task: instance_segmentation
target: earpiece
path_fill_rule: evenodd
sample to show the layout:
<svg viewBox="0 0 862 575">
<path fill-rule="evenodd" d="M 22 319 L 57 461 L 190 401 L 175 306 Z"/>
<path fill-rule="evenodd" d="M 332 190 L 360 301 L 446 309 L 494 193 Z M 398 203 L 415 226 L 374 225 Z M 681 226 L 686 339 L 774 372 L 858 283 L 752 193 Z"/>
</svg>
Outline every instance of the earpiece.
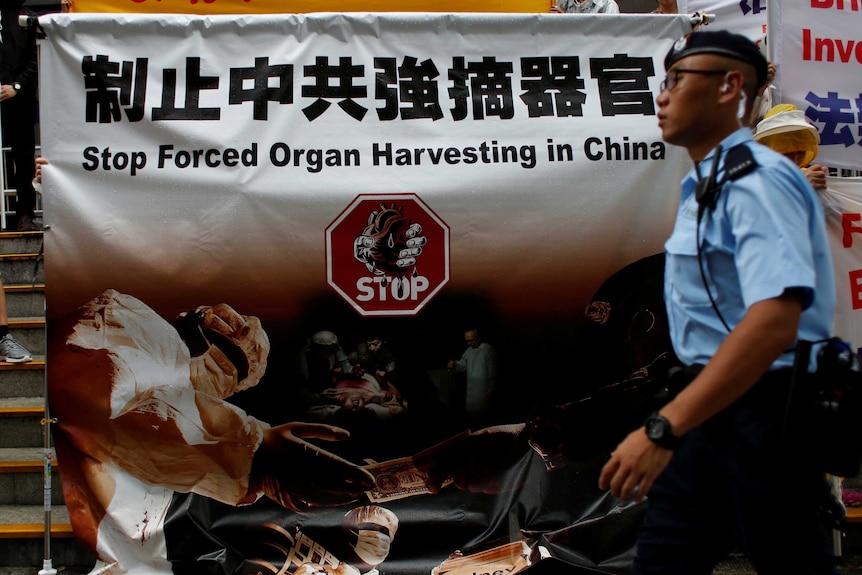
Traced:
<svg viewBox="0 0 862 575">
<path fill-rule="evenodd" d="M 744 124 L 743 120 L 745 116 L 747 97 L 745 92 L 741 90 L 738 104 L 737 117 L 741 127 Z"/>
<path fill-rule="evenodd" d="M 722 93 L 726 93 L 730 90 L 730 86 L 729 84 L 725 82 L 720 88 L 720 92 Z"/>
</svg>

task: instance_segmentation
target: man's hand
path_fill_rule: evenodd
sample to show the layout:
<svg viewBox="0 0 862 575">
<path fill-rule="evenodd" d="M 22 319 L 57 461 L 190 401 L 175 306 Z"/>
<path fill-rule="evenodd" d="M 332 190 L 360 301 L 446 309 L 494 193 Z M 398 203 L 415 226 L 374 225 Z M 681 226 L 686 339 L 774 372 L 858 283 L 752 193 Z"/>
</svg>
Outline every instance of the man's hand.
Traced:
<svg viewBox="0 0 862 575">
<path fill-rule="evenodd" d="M 321 439 L 327 441 L 340 441 L 349 437 L 349 433 L 343 429 L 329 425 L 293 422 L 266 430 L 263 442 L 255 454 L 250 481 L 255 487 L 259 487 L 267 496 L 288 509 L 303 512 L 316 507 L 335 506 L 354 501 L 374 486 L 374 478 L 370 473 L 358 466 L 305 440 L 310 439 Z"/>
<path fill-rule="evenodd" d="M 648 438 L 643 426 L 628 435 L 619 445 L 603 468 L 599 480 L 599 488 L 604 489 L 610 488 L 611 494 L 624 502 L 629 501 L 633 495 L 636 502 L 642 501 L 649 491 L 653 483 L 672 459 L 673 452 L 657 445 Z"/>
<path fill-rule="evenodd" d="M 42 182 L 42 166 L 51 163 L 45 158 L 40 156 L 35 159 L 35 170 L 34 181 L 39 184 L 43 183 Z"/>
<path fill-rule="evenodd" d="M 3 84 L 0 88 L 0 101 L 2 101 L 10 99 L 17 95 L 17 92 L 12 85 L 7 84 Z"/>
<path fill-rule="evenodd" d="M 819 164 L 814 164 L 802 169 L 802 170 L 809 182 L 815 190 L 825 190 L 827 187 L 827 171 L 825 167 Z"/>
<path fill-rule="evenodd" d="M 515 424 L 489 427 L 476 432 L 464 432 L 421 452 L 413 457 L 413 461 L 417 468 L 429 475 L 429 491 L 436 494 L 450 478 L 457 488 L 468 491 L 495 494 L 515 490 L 521 486 L 522 474 L 511 474 L 507 472 L 519 459 L 532 452 L 528 445 L 525 430 L 526 424 Z"/>
</svg>

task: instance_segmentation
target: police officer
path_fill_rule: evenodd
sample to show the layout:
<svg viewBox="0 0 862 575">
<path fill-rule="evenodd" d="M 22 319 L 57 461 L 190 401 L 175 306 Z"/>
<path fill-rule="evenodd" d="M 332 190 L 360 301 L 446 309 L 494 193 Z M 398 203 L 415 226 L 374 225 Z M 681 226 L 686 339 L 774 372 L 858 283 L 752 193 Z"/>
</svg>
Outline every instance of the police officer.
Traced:
<svg viewBox="0 0 862 575">
<path fill-rule="evenodd" d="M 683 180 L 675 228 L 666 243 L 665 300 L 674 350 L 693 378 L 683 390 L 618 445 L 600 474 L 599 485 L 623 500 L 647 500 L 646 516 L 639 534 L 633 574 L 708 575 L 734 547 L 740 547 L 758 573 L 837 574 L 829 537 L 817 513 L 823 475 L 781 439 L 793 358 L 791 350 L 798 339 L 817 340 L 828 337 L 835 307 L 835 285 L 822 208 L 801 171 L 790 160 L 754 142 L 746 121 L 757 90 L 767 79 L 767 62 L 754 44 L 743 36 L 719 31 L 693 33 L 677 41 L 664 59 L 667 74 L 657 98 L 659 127 L 666 142 L 686 148 L 695 165 Z"/>
</svg>

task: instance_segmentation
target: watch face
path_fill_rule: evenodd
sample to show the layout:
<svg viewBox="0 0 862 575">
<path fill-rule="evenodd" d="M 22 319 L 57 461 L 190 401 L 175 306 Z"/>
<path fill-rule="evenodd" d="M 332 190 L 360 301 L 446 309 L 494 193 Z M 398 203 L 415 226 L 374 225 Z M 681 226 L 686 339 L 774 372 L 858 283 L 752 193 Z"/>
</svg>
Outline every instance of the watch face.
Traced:
<svg viewBox="0 0 862 575">
<path fill-rule="evenodd" d="M 646 430 L 648 437 L 653 438 L 661 438 L 664 434 L 664 427 L 662 419 L 650 419 L 647 423 Z"/>
<path fill-rule="evenodd" d="M 669 421 L 661 415 L 653 414 L 645 421 L 645 429 L 647 437 L 658 445 L 672 450 L 678 448 L 682 440 L 674 435 Z"/>
</svg>

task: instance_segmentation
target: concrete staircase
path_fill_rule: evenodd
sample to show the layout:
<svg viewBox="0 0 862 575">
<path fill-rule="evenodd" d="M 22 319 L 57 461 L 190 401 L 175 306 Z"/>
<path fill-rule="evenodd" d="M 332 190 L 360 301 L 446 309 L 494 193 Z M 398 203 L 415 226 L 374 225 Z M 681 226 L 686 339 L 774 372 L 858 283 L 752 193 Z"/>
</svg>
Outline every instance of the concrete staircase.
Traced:
<svg viewBox="0 0 862 575">
<path fill-rule="evenodd" d="M 34 575 L 44 568 L 43 559 L 50 559 L 54 569 L 61 573 L 88 573 L 95 560 L 74 538 L 63 501 L 58 468 L 52 449 L 52 470 L 50 486 L 50 538 L 45 535 L 46 512 L 45 465 L 45 317 L 44 274 L 41 256 L 42 232 L 0 232 L 0 270 L 6 293 L 11 333 L 33 354 L 33 362 L 20 364 L 0 363 L 0 575 Z"/>
</svg>

